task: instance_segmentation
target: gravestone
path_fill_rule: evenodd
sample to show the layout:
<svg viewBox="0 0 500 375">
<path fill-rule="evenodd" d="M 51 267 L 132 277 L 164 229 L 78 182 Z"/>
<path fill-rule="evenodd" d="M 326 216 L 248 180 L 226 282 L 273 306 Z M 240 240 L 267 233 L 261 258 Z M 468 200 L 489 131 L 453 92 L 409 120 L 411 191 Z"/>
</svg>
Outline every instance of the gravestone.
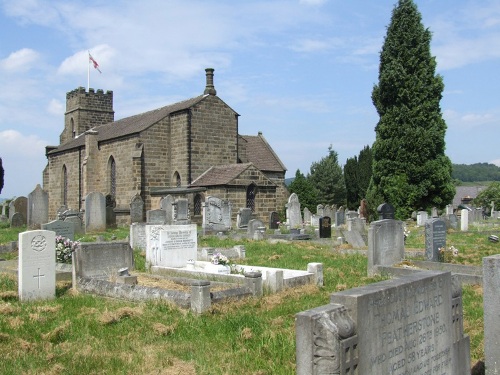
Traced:
<svg viewBox="0 0 500 375">
<path fill-rule="evenodd" d="M 486 372 L 487 375 L 492 375 L 497 373 L 500 368 L 500 317 L 499 313 L 500 307 L 500 280 L 499 276 L 500 272 L 500 255 L 497 254 L 483 258 L 483 295 L 486 297 L 483 299 L 484 313 L 484 349 Z"/>
<path fill-rule="evenodd" d="M 21 227 L 26 224 L 26 222 L 25 217 L 19 212 L 17 212 L 13 214 L 10 220 L 10 223 L 11 227 Z"/>
<path fill-rule="evenodd" d="M 359 210 L 360 218 L 367 219 L 368 219 L 368 204 L 366 199 L 362 199 L 360 203 L 360 208 Z M 394 219 L 394 217 L 390 218 L 393 219 Z"/>
<path fill-rule="evenodd" d="M 81 216 L 79 212 L 74 210 L 67 210 L 66 212 L 65 210 L 63 217 L 64 217 L 63 221 L 72 223 L 74 227 L 74 232 L 79 235 L 84 233 L 84 229 L 82 220 Z"/>
<path fill-rule="evenodd" d="M 188 259 L 196 260 L 197 256 L 197 228 L 196 224 L 191 224 L 189 225 L 170 225 L 160 231 L 160 244 L 159 255 L 157 258 L 159 264 L 151 264 L 154 266 L 159 266 L 179 268 L 186 267 Z"/>
<path fill-rule="evenodd" d="M 446 215 L 449 215 L 454 214 L 454 209 L 452 204 L 448 204 L 446 207 Z"/>
<path fill-rule="evenodd" d="M 160 200 L 160 209 L 164 210 L 166 213 L 166 219 L 165 223 L 169 225 L 173 224 L 174 218 L 174 201 L 175 203 L 173 196 L 169 195 L 167 195 Z"/>
<path fill-rule="evenodd" d="M 75 232 L 73 223 L 61 220 L 55 220 L 48 223 L 41 224 L 41 229 L 46 230 L 54 231 L 56 236 L 61 236 L 69 239 L 73 242 Z"/>
<path fill-rule="evenodd" d="M 447 217 L 449 221 L 450 228 L 455 229 L 455 230 L 458 229 L 458 219 L 456 215 L 455 214 L 451 214 L 447 216 Z"/>
<path fill-rule="evenodd" d="M 159 209 L 155 209 L 157 210 L 148 210 L 146 213 L 146 223 L 149 224 L 156 224 L 160 225 L 168 223 L 167 222 L 167 213 L 165 210 Z"/>
<path fill-rule="evenodd" d="M 366 220 L 364 219 L 358 218 L 354 218 L 352 219 L 348 219 L 347 223 L 347 227 L 348 231 L 357 231 L 361 233 L 365 233 L 365 228 Z"/>
<path fill-rule="evenodd" d="M 106 202 L 106 228 L 116 228 L 116 215 L 115 211 L 116 205 L 116 201 L 114 197 L 112 195 L 108 194 L 105 198 Z"/>
<path fill-rule="evenodd" d="M 297 194 L 293 193 L 290 196 L 286 205 L 286 212 L 287 224 L 292 228 L 302 227 L 302 219 L 301 214 L 300 203 Z"/>
<path fill-rule="evenodd" d="M 237 227 L 240 228 L 247 228 L 248 224 L 252 217 L 252 210 L 249 208 L 240 208 L 238 213 L 237 216 Z"/>
<path fill-rule="evenodd" d="M 345 212 L 343 207 L 340 207 L 339 210 L 336 211 L 335 218 L 335 224 L 337 227 L 345 224 Z"/>
<path fill-rule="evenodd" d="M 461 288 L 453 283 L 450 272 L 420 271 L 409 275 L 332 294 L 328 305 L 318 307 L 296 315 L 296 375 L 322 374 L 399 375 L 411 374 L 416 375 L 438 374 L 461 375 L 470 374 L 470 340 L 463 332 Z"/>
<path fill-rule="evenodd" d="M 431 212 L 431 217 L 434 218 L 438 217 L 439 215 L 438 216 L 438 211 L 437 207 L 432 207 Z"/>
<path fill-rule="evenodd" d="M 80 243 L 74 253 L 74 260 L 73 265 L 75 277 L 98 278 L 96 279 L 113 280 L 117 275 L 119 270 L 123 268 L 127 268 L 132 271 L 135 268 L 133 251 L 128 242 L 117 241 L 111 242 Z"/>
<path fill-rule="evenodd" d="M 387 203 L 381 203 L 377 208 L 377 212 L 379 216 L 379 220 L 383 220 L 387 219 L 394 220 L 395 218 L 395 210 L 393 206 L 391 204 Z"/>
<path fill-rule="evenodd" d="M 219 198 L 211 196 L 208 196 L 203 204 L 203 229 L 205 230 L 218 232 L 223 231 L 221 232 L 227 231 L 231 229 L 231 204 L 229 201 L 225 201 Z"/>
<path fill-rule="evenodd" d="M 279 229 L 279 215 L 276 211 L 272 211 L 270 214 L 269 219 L 269 228 L 272 229 Z"/>
<path fill-rule="evenodd" d="M 356 231 L 351 231 L 345 230 L 347 231 L 342 231 L 343 238 L 344 238 L 346 242 L 356 249 L 364 248 L 366 247 L 366 243 L 363 237 L 360 232 Z"/>
<path fill-rule="evenodd" d="M 332 218 L 334 213 L 331 206 L 327 205 L 325 205 L 323 210 L 324 216 L 328 216 L 328 217 Z"/>
<path fill-rule="evenodd" d="M 461 212 L 460 223 L 461 231 L 468 231 L 469 221 L 468 216 L 469 218 L 469 212 L 467 209 L 463 209 L 459 212 Z"/>
<path fill-rule="evenodd" d="M 41 224 L 46 223 L 48 220 L 49 215 L 48 212 L 48 193 L 43 190 L 38 183 L 36 187 L 28 196 L 27 201 L 27 225 L 31 228 L 40 228 Z"/>
<path fill-rule="evenodd" d="M 42 299 L 51 299 L 55 298 L 56 276 L 55 263 L 56 265 L 55 233 L 51 231 L 43 230 L 26 231 L 19 234 L 18 284 L 19 298 L 22 301 L 30 301 Z"/>
<path fill-rule="evenodd" d="M 145 227 L 146 247 L 146 267 L 148 268 L 152 265 L 160 264 L 160 253 L 161 247 L 160 236 L 160 232 L 168 228 L 167 224 L 159 225 L 148 225 L 148 223 Z"/>
<path fill-rule="evenodd" d="M 101 232 L 106 230 L 106 201 L 105 197 L 102 193 L 98 192 L 91 192 L 86 196 L 85 201 L 85 232 Z"/>
<path fill-rule="evenodd" d="M 259 232 L 260 233 L 262 234 L 262 231 L 265 231 L 265 226 L 263 222 L 261 220 L 257 219 L 253 219 L 248 222 L 247 232 L 248 238 L 255 238 L 255 234 Z"/>
<path fill-rule="evenodd" d="M 189 203 L 187 199 L 185 198 L 177 198 L 173 204 L 173 224 L 183 225 L 187 225 L 190 224 L 189 207 Z"/>
<path fill-rule="evenodd" d="M 9 205 L 9 219 L 12 220 L 12 216 L 16 213 L 20 213 L 22 220 L 22 225 L 26 225 L 27 223 L 27 198 L 23 196 L 20 196 L 11 201 Z"/>
<path fill-rule="evenodd" d="M 63 217 L 64 212 L 68 210 L 67 206 L 65 205 L 61 205 L 56 212 L 56 218 L 62 220 L 64 220 L 64 215 Z"/>
<path fill-rule="evenodd" d="M 311 216 L 311 222 L 310 224 L 312 227 L 319 228 L 320 222 L 320 217 L 318 215 L 314 214 L 312 215 Z"/>
<path fill-rule="evenodd" d="M 345 215 L 347 220 L 357 218 L 359 217 L 359 215 L 357 211 L 353 211 L 349 210 L 350 211 L 347 211 Z"/>
<path fill-rule="evenodd" d="M 428 213 L 425 211 L 418 211 L 417 214 L 417 226 L 424 226 L 426 222 L 428 219 Z"/>
<path fill-rule="evenodd" d="M 324 206 L 322 204 L 318 204 L 320 205 L 317 205 L 316 211 L 316 215 L 320 216 L 318 217 L 323 217 L 324 215 Z"/>
<path fill-rule="evenodd" d="M 143 223 L 144 221 L 144 202 L 142 198 L 139 194 L 135 194 L 132 198 L 130 202 L 130 216 L 131 224 L 136 223 Z"/>
<path fill-rule="evenodd" d="M 146 223 L 136 223 L 138 222 L 130 224 L 130 230 L 129 235 L 130 245 L 133 250 L 137 249 L 142 251 L 146 251 L 147 246 L 146 241 Z"/>
<path fill-rule="evenodd" d="M 326 216 L 319 219 L 319 237 L 322 238 L 331 238 L 331 218 Z"/>
<path fill-rule="evenodd" d="M 377 266 L 391 266 L 402 261 L 404 257 L 404 236 L 403 221 L 385 219 L 377 221 L 371 223 L 368 232 L 368 273 L 370 276 L 378 273 Z"/>
<path fill-rule="evenodd" d="M 310 211 L 306 206 L 303 211 L 304 221 L 305 224 L 307 225 L 311 225 L 311 221 L 312 215 Z"/>
<path fill-rule="evenodd" d="M 446 224 L 444 220 L 439 218 L 435 218 L 428 220 L 425 224 L 425 256 L 427 261 L 431 261 L 436 262 L 440 261 L 440 249 L 446 250 Z"/>
</svg>

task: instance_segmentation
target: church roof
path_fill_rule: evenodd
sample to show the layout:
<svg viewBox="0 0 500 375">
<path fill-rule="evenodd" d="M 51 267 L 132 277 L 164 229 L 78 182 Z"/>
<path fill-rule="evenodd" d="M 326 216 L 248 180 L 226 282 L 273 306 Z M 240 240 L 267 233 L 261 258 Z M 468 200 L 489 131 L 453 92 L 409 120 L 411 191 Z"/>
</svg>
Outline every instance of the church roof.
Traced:
<svg viewBox="0 0 500 375">
<path fill-rule="evenodd" d="M 97 140 L 99 142 L 114 139 L 138 133 L 145 130 L 159 121 L 172 113 L 188 109 L 203 100 L 207 95 L 203 95 L 193 98 L 166 106 L 140 114 L 128 117 L 109 123 L 91 129 L 98 131 Z M 85 145 L 85 132 L 74 139 L 61 145 L 53 150 L 48 153 L 50 154 L 72 149 Z"/>
<path fill-rule="evenodd" d="M 211 186 L 224 185 L 228 184 L 235 179 L 242 173 L 249 168 L 254 167 L 252 163 L 241 163 L 237 164 L 231 164 L 215 166 L 211 167 L 191 183 L 190 187 Z"/>
<path fill-rule="evenodd" d="M 239 139 L 242 151 L 239 156 L 242 162 L 249 162 L 254 164 L 256 168 L 262 171 L 275 172 L 282 172 L 288 170 L 285 166 L 263 136 L 260 131 L 257 136 L 241 135 L 240 134 Z"/>
</svg>

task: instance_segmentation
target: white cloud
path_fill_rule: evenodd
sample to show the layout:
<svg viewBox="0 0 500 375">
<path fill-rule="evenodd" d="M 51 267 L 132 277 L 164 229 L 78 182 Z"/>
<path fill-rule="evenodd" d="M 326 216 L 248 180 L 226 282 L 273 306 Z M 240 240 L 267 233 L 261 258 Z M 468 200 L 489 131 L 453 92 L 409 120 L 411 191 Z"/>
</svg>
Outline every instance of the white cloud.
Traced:
<svg viewBox="0 0 500 375">
<path fill-rule="evenodd" d="M 500 167 L 500 159 L 494 159 L 496 160 L 492 160 L 488 163 L 493 164 Z"/>
<path fill-rule="evenodd" d="M 325 4 L 328 0 L 299 0 L 299 3 L 309 5 L 316 6 Z"/>
<path fill-rule="evenodd" d="M 54 99 L 52 99 L 49 104 L 47 110 L 50 114 L 58 116 L 63 116 L 65 108 L 65 104 L 63 104 L 60 100 Z"/>
<path fill-rule="evenodd" d="M 39 54 L 35 51 L 27 48 L 24 48 L 17 51 L 11 53 L 6 59 L 0 60 L 0 67 L 2 70 L 15 71 L 24 71 L 29 69 L 39 58 Z"/>
<path fill-rule="evenodd" d="M 307 39 L 304 39 L 297 41 L 297 43 L 290 48 L 293 50 L 299 52 L 312 52 L 328 50 L 328 49 L 332 48 L 332 44 L 328 41 L 320 40 Z"/>
</svg>

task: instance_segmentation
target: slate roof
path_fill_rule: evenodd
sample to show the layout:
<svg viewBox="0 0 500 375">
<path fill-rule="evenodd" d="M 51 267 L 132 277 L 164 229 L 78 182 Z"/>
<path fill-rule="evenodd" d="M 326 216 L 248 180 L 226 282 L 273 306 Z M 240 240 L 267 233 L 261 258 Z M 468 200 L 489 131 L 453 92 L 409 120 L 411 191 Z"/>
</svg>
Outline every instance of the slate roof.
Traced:
<svg viewBox="0 0 500 375">
<path fill-rule="evenodd" d="M 486 186 L 456 186 L 456 193 L 452 203 L 454 207 L 459 207 L 457 206 L 461 204 L 462 198 L 466 197 L 475 198 L 477 197 L 479 193 L 485 189 L 486 189 Z"/>
<path fill-rule="evenodd" d="M 202 100 L 208 95 L 203 95 L 176 103 L 143 113 L 125 118 L 109 123 L 93 128 L 98 131 L 97 138 L 98 142 L 119 138 L 133 134 L 140 133 L 172 113 L 188 109 Z M 77 137 L 67 142 L 50 151 L 49 154 L 52 154 L 86 145 L 84 133 Z"/>
<path fill-rule="evenodd" d="M 251 163 L 240 163 L 238 164 L 232 164 L 216 166 L 211 167 L 191 183 L 190 187 L 212 186 L 221 185 L 227 185 L 236 178 L 243 172 L 254 165 Z"/>
<path fill-rule="evenodd" d="M 287 169 L 273 150 L 261 133 L 256 136 L 242 135 L 239 136 L 239 142 L 245 142 L 246 155 L 241 155 L 245 162 L 250 162 L 254 164 L 256 168 L 262 171 L 283 172 L 287 170 Z"/>
</svg>

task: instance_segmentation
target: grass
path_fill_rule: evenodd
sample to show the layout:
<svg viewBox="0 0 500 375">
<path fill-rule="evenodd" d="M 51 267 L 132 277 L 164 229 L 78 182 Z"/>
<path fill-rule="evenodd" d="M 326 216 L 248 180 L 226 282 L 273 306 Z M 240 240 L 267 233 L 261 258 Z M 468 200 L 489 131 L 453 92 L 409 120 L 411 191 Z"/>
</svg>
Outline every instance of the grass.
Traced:
<svg viewBox="0 0 500 375">
<path fill-rule="evenodd" d="M 246 249 L 245 263 L 260 266 L 306 269 L 309 262 L 322 262 L 323 266 L 325 287 L 308 286 L 287 290 L 258 299 L 251 298 L 212 306 L 209 312 L 198 316 L 165 302 L 134 303 L 82 294 L 73 291 L 68 284 L 58 284 L 56 300 L 21 304 L 17 299 L 17 281 L 7 275 L 0 275 L 0 350 L 2 354 L 0 373 L 5 374 L 203 374 L 291 374 L 295 372 L 295 315 L 299 312 L 327 304 L 331 293 L 381 280 L 381 277 L 367 278 L 367 258 L 362 255 L 344 255 L 329 245 L 305 241 L 271 244 L 261 241 L 223 239 L 215 237 L 200 237 L 199 247 L 230 247 L 241 243 Z M 464 329 L 471 338 L 471 363 L 484 358 L 483 333 L 482 287 L 466 285 L 463 290 L 464 316 Z M 460 254 L 452 262 L 480 265 L 482 256 L 498 252 L 498 244 L 489 243 L 484 232 L 471 233 L 449 232 L 447 244 L 459 248 Z M 411 228 L 407 246 L 424 249 L 424 237 L 421 228 Z M 101 235 L 123 239 L 129 232 L 121 229 Z M 145 254 L 135 251 L 136 261 L 140 269 Z M 7 233 L 11 229 L 0 229 L 0 239 L 14 235 Z M 88 240 L 95 240 L 95 236 L 89 236 Z"/>
</svg>

